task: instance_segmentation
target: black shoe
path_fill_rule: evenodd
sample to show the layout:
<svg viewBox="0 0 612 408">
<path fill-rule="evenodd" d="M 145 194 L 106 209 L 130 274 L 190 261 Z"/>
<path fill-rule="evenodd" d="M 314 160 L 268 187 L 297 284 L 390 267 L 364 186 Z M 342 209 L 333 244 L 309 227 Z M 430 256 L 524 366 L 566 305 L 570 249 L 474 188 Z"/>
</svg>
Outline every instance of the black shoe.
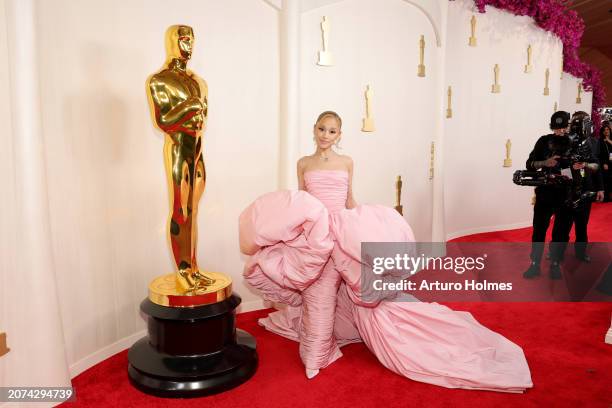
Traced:
<svg viewBox="0 0 612 408">
<path fill-rule="evenodd" d="M 531 279 L 536 277 L 540 275 L 540 266 L 536 262 L 532 262 L 527 270 L 523 273 L 523 277 L 527 279 Z"/>
<path fill-rule="evenodd" d="M 585 254 L 580 256 L 578 255 L 576 255 L 576 258 L 585 263 L 591 263 L 592 260 L 590 256 Z"/>
<path fill-rule="evenodd" d="M 550 275 L 550 279 L 555 280 L 559 280 L 563 277 L 562 276 L 560 265 L 558 262 L 555 261 L 550 264 L 550 269 L 549 271 Z"/>
</svg>

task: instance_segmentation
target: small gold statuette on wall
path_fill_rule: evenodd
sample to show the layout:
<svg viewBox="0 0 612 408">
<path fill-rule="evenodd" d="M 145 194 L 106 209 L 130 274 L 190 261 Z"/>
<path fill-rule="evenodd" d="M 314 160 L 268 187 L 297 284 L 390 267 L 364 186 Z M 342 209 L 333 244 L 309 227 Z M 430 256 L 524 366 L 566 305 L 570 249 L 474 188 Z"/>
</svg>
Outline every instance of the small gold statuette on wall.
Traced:
<svg viewBox="0 0 612 408">
<path fill-rule="evenodd" d="M 477 40 L 475 35 L 476 31 L 476 25 L 477 21 L 475 16 L 474 14 L 471 18 L 470 22 L 471 26 L 471 35 L 469 39 L 469 46 L 476 47 L 477 45 Z"/>
<path fill-rule="evenodd" d="M 532 67 L 531 63 L 532 55 L 532 47 L 530 44 L 527 49 L 527 63 L 525 66 L 524 71 L 525 73 L 529 73 L 532 72 Z"/>
<path fill-rule="evenodd" d="M 372 111 L 371 106 L 372 102 L 373 92 L 368 84 L 365 92 L 366 108 L 366 116 L 363 120 L 363 125 L 361 130 L 364 132 L 371 132 L 375 131 L 374 121 L 372 117 Z"/>
<path fill-rule="evenodd" d="M 511 167 L 512 165 L 512 159 L 510 158 L 511 146 L 511 140 L 509 139 L 507 139 L 507 141 L 505 145 L 506 149 L 506 157 L 504 161 L 503 167 Z"/>
<path fill-rule="evenodd" d="M 494 69 L 494 83 L 492 86 L 492 93 L 500 93 L 501 91 L 501 87 L 499 83 L 499 75 L 500 69 L 498 65 L 499 64 L 495 64 Z"/>
<path fill-rule="evenodd" d="M 6 337 L 6 333 L 0 333 L 0 357 L 8 353 L 10 350 L 7 346 Z"/>
<path fill-rule="evenodd" d="M 396 201 L 395 210 L 401 215 L 403 215 L 403 207 L 401 204 L 401 195 L 402 183 L 401 176 L 399 175 L 397 176 L 396 185 Z"/>
<path fill-rule="evenodd" d="M 424 57 L 425 44 L 424 35 L 420 35 L 419 46 L 419 62 L 417 75 L 420 77 L 424 77 L 426 76 L 425 72 Z"/>
<path fill-rule="evenodd" d="M 452 96 L 452 91 L 451 86 L 448 87 L 447 96 L 447 101 L 446 118 L 452 118 L 452 108 L 451 104 Z"/>
<path fill-rule="evenodd" d="M 558 103 L 556 102 L 555 101 L 553 113 L 558 111 Z"/>
<path fill-rule="evenodd" d="M 580 82 L 578 82 L 577 87 L 577 92 L 576 103 L 579 104 L 582 102 L 581 99 L 582 87 Z"/>
<path fill-rule="evenodd" d="M 323 45 L 323 49 L 319 53 L 319 58 L 317 64 L 321 66 L 333 66 L 333 56 L 329 48 L 329 35 L 331 30 L 330 23 L 327 17 L 323 16 L 322 22 L 320 24 L 322 32 Z"/>
<path fill-rule="evenodd" d="M 550 71 L 548 67 L 545 72 L 545 86 L 543 91 L 543 95 L 548 96 L 549 94 L 549 79 Z"/>
<path fill-rule="evenodd" d="M 431 143 L 430 152 L 430 161 L 429 176 L 429 180 L 433 180 L 434 176 L 434 170 L 435 150 L 435 142 L 432 141 Z"/>
</svg>

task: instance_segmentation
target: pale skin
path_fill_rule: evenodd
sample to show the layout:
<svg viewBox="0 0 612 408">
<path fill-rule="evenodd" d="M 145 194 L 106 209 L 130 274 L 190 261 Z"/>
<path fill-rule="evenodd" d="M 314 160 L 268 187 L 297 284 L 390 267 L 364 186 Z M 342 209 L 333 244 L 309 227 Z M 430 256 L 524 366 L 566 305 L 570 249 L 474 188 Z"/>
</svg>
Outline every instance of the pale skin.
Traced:
<svg viewBox="0 0 612 408">
<path fill-rule="evenodd" d="M 311 155 L 302 157 L 297 164 L 298 186 L 300 190 L 305 190 L 304 174 L 309 171 L 320 170 L 334 170 L 347 171 L 349 176 L 347 197 L 345 205 L 347 209 L 355 208 L 357 204 L 353 197 L 352 187 L 353 169 L 353 161 L 348 155 L 340 155 L 333 150 L 333 146 L 340 140 L 342 134 L 340 125 L 335 117 L 331 116 L 326 116 L 316 123 L 313 129 L 314 139 L 317 147 L 315 152 Z"/>
</svg>

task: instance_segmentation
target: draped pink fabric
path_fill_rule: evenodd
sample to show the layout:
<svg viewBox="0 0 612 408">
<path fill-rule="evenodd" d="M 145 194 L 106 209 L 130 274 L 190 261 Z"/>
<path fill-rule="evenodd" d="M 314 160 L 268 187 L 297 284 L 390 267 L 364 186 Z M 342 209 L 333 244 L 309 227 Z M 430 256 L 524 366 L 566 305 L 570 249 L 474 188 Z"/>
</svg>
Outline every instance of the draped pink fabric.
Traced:
<svg viewBox="0 0 612 408">
<path fill-rule="evenodd" d="M 265 299 L 287 304 L 286 308 L 273 313 L 259 322 L 269 330 L 300 343 L 300 355 L 305 366 L 310 369 L 324 368 L 343 355 L 338 347 L 362 340 L 383 365 L 396 373 L 415 380 L 451 388 L 481 389 L 509 392 L 521 392 L 532 386 L 529 368 L 521 348 L 507 339 L 481 325 L 468 312 L 457 312 L 436 303 L 423 303 L 411 297 L 401 301 L 389 298 L 369 300 L 362 292 L 362 279 L 370 279 L 369 272 L 362 275 L 361 242 L 399 242 L 408 245 L 415 240 L 412 230 L 402 217 L 389 207 L 364 205 L 350 210 L 345 209 L 348 187 L 348 172 L 327 170 L 305 172 L 306 193 L 284 191 L 263 195 L 252 204 L 240 215 L 240 245 L 243 252 L 251 256 L 244 269 L 245 280 L 260 291 Z"/>
</svg>

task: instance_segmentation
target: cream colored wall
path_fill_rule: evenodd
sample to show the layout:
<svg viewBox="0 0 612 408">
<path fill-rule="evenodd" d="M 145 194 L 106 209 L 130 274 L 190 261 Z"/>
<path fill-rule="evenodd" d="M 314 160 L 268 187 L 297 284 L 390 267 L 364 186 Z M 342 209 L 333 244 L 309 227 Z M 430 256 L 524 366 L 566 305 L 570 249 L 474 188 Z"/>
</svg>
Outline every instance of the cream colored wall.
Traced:
<svg viewBox="0 0 612 408">
<path fill-rule="evenodd" d="M 438 98 L 436 94 L 436 86 L 439 74 L 438 51 L 433 27 L 425 14 L 412 4 L 401 0 L 350 0 L 312 9 L 302 14 L 301 24 L 300 97 L 300 122 L 299 155 L 308 155 L 314 152 L 312 129 L 318 114 L 325 110 L 336 110 L 343 119 L 343 132 L 340 153 L 351 156 L 355 164 L 353 190 L 357 202 L 395 205 L 395 178 L 401 174 L 403 181 L 402 200 L 405 216 L 414 229 L 418 240 L 425 241 L 431 240 L 432 206 L 432 184 L 429 179 L 429 143 L 434 140 Z M 336 63 L 331 68 L 316 65 L 318 52 L 322 46 L 320 22 L 323 16 L 328 16 L 331 26 L 329 46 Z M 369 133 L 361 131 L 362 119 L 365 115 L 365 88 L 370 83 L 374 95 L 371 108 L 377 131 Z M 417 66 L 419 62 L 419 38 L 422 33 L 425 37 L 426 44 L 425 53 L 426 78 L 417 77 Z"/>
<path fill-rule="evenodd" d="M 16 259 L 12 255 L 14 248 L 15 232 L 11 227 L 11 221 L 16 211 L 13 198 L 15 194 L 13 179 L 14 167 L 12 149 L 12 131 L 10 103 L 10 98 L 0 98 L 0 121 L 3 125 L 3 129 L 0 133 L 0 184 L 3 196 L 9 198 L 3 200 L 0 215 L 0 332 L 7 332 L 9 325 L 9 314 L 13 306 L 9 297 L 10 284 L 16 267 Z M 8 56 L 5 6 L 5 0 L 0 0 L 0 56 Z M 6 90 L 10 88 L 8 58 L 0 58 L 0 89 Z M 0 385 L 7 384 L 7 361 L 8 357 L 0 357 Z M 9 332 L 7 342 L 10 349 L 12 347 L 13 333 Z"/>
<path fill-rule="evenodd" d="M 234 280 L 234 288 L 248 308 L 261 305 L 259 298 L 245 287 L 241 275 L 243 264 L 238 245 L 237 219 L 241 210 L 260 194 L 276 189 L 278 152 L 278 11 L 262 1 L 182 1 L 179 6 L 163 1 L 108 1 L 104 2 L 59 0 L 52 2 L 40 1 L 38 11 L 44 136 L 47 143 L 47 161 L 54 254 L 69 364 L 73 364 L 94 352 L 145 328 L 137 306 L 147 296 L 147 285 L 154 277 L 174 270 L 165 233 L 168 207 L 166 180 L 162 158 L 163 135 L 153 127 L 145 94 L 145 81 L 148 75 L 161 68 L 165 58 L 164 31 L 171 24 L 182 23 L 194 27 L 196 39 L 191 68 L 209 83 L 209 120 L 204 143 L 207 183 L 199 214 L 199 263 L 203 268 L 229 274 Z"/>
<path fill-rule="evenodd" d="M 560 95 L 561 43 L 556 37 L 538 28 L 529 17 L 519 17 L 488 6 L 486 14 L 476 13 L 472 0 L 458 0 L 449 3 L 448 30 L 448 43 L 446 49 L 446 80 L 453 90 L 453 119 L 446 119 L 445 148 L 445 189 L 446 231 L 449 238 L 471 233 L 512 228 L 531 225 L 532 209 L 530 203 L 533 189 L 514 185 L 512 181 L 513 171 L 524 168 L 526 160 L 538 137 L 549 132 L 548 125 L 554 106 Z M 468 47 L 471 15 L 477 16 L 477 47 Z M 491 94 L 494 64 L 499 64 L 501 94 Z M 506 139 L 512 140 L 511 156 L 513 167 L 503 168 Z M 524 73 L 528 44 L 532 44 L 532 73 Z M 551 95 L 543 96 L 546 68 L 550 69 L 549 86 Z"/>
</svg>

